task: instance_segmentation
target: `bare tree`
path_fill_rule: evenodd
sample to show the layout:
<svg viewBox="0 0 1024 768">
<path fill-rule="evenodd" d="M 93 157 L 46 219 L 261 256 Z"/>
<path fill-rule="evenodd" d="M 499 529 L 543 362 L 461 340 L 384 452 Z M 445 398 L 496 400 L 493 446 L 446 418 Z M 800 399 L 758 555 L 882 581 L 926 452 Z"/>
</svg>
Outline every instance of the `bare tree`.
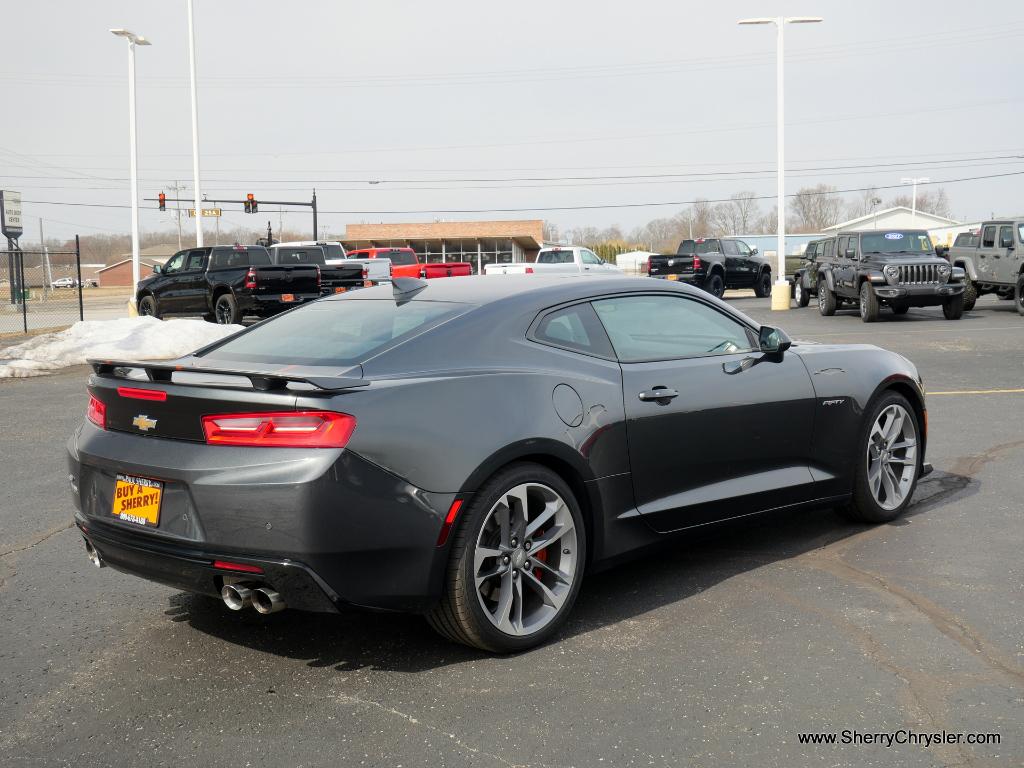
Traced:
<svg viewBox="0 0 1024 768">
<path fill-rule="evenodd" d="M 837 193 L 835 187 L 824 184 L 819 184 L 813 187 L 806 187 L 799 190 L 791 201 L 790 206 L 793 219 L 792 232 L 818 232 L 841 221 L 843 205 L 842 199 Z"/>
</svg>

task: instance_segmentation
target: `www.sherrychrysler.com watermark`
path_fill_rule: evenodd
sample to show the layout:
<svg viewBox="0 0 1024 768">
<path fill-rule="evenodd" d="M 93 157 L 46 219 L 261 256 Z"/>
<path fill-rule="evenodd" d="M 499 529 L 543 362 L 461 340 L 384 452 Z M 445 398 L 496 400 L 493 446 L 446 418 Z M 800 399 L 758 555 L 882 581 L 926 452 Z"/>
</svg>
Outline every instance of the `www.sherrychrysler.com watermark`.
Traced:
<svg viewBox="0 0 1024 768">
<path fill-rule="evenodd" d="M 1001 735 L 997 733 L 970 733 L 945 731 L 921 732 L 905 729 L 901 729 L 889 732 L 866 732 L 847 729 L 837 732 L 798 733 L 799 744 L 816 745 L 879 745 L 889 748 L 902 745 L 912 745 L 926 747 L 963 744 L 972 745 L 997 745 L 1001 743 Z"/>
</svg>

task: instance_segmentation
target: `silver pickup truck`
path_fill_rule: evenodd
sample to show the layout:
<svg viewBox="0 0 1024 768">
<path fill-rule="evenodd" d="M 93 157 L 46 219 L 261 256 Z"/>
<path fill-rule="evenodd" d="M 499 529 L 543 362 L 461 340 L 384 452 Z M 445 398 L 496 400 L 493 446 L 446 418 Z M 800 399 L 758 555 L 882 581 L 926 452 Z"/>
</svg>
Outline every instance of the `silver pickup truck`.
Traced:
<svg viewBox="0 0 1024 768">
<path fill-rule="evenodd" d="M 569 246 L 560 247 L 541 248 L 534 262 L 501 263 L 487 264 L 484 268 L 485 275 L 504 274 L 548 274 L 571 273 L 588 274 L 592 273 L 605 274 L 623 274 L 623 270 L 616 265 L 605 261 L 588 248 Z"/>
<path fill-rule="evenodd" d="M 979 296 L 992 293 L 1004 299 L 1013 298 L 1019 313 L 1024 316 L 1024 218 L 984 221 L 978 233 L 965 233 L 959 236 L 947 255 L 950 263 L 966 270 L 967 284 L 964 294 L 965 311 L 971 309 Z"/>
</svg>

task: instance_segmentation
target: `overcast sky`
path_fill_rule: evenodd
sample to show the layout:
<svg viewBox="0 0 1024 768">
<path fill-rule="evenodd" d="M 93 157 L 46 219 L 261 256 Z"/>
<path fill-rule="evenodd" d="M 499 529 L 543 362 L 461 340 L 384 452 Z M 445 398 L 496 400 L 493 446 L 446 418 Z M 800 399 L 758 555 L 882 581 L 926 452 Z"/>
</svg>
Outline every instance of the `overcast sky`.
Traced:
<svg viewBox="0 0 1024 768">
<path fill-rule="evenodd" d="M 294 2 L 196 0 L 203 191 L 211 198 L 308 199 L 315 185 L 327 230 L 340 234 L 347 222 L 542 217 L 561 225 L 633 226 L 674 213 L 695 197 L 718 198 L 743 189 L 774 195 L 774 28 L 736 26 L 738 18 L 770 14 L 821 14 L 824 24 L 786 28 L 788 189 L 824 181 L 843 189 L 894 184 L 908 174 L 943 180 L 1024 171 L 1024 156 L 1024 111 L 1019 78 L 1024 44 L 1024 2 L 724 2 L 587 0 Z M 128 205 L 127 44 L 107 31 L 123 26 L 153 41 L 137 51 L 140 197 L 153 197 L 179 180 L 192 187 L 186 8 L 184 0 L 103 2 L 6 2 L 3 9 L 4 51 L 0 64 L 0 185 L 23 192 L 27 239 L 37 240 L 37 217 L 44 217 L 48 236 L 129 231 L 129 209 L 45 204 L 50 202 Z M 956 217 L 967 220 L 1020 211 L 1021 176 L 945 184 Z M 224 225 L 278 223 L 278 214 L 265 204 L 257 217 L 226 209 Z M 672 205 L 571 210 L 476 212 L 482 209 L 564 208 L 662 202 Z M 144 209 L 143 230 L 170 229 L 172 217 Z M 293 226 L 310 226 L 306 211 L 284 215 Z M 671 178 L 637 178 L 649 174 L 692 174 Z"/>
</svg>

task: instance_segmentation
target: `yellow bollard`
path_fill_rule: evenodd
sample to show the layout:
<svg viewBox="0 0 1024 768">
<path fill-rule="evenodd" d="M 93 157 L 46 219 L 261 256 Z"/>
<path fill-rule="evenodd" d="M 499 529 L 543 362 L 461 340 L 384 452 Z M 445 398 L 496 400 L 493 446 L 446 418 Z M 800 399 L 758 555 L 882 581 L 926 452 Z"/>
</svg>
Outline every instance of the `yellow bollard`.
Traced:
<svg viewBox="0 0 1024 768">
<path fill-rule="evenodd" d="M 139 317 L 135 302 L 130 298 L 127 303 L 128 317 Z"/>
</svg>

